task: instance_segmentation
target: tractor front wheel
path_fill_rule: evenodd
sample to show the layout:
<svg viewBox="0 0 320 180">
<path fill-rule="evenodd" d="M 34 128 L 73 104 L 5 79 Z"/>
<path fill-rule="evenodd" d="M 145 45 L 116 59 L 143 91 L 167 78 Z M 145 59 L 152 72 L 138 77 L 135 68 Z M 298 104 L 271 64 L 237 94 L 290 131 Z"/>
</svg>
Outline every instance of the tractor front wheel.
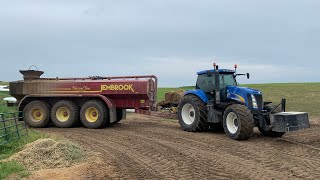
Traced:
<svg viewBox="0 0 320 180">
<path fill-rule="evenodd" d="M 193 132 L 197 132 L 206 131 L 208 130 L 207 115 L 207 109 L 203 101 L 201 101 L 198 97 L 191 95 L 187 95 L 187 96 L 183 98 L 179 106 L 178 111 L 179 123 L 182 129 L 186 131 Z"/>
<path fill-rule="evenodd" d="M 223 127 L 226 134 L 231 138 L 235 140 L 246 140 L 253 136 L 254 123 L 253 114 L 252 116 L 251 112 L 246 106 L 238 104 L 234 104 L 227 107 L 224 113 L 223 120 Z"/>
</svg>

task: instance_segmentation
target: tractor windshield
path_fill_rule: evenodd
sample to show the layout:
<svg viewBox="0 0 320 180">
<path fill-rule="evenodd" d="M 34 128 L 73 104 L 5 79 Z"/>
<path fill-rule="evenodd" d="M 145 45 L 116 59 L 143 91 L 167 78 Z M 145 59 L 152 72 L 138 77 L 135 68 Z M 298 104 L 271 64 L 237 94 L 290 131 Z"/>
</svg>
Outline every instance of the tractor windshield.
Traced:
<svg viewBox="0 0 320 180">
<path fill-rule="evenodd" d="M 220 74 L 220 89 L 226 88 L 228 86 L 237 86 L 236 79 L 235 79 L 233 74 Z"/>
</svg>

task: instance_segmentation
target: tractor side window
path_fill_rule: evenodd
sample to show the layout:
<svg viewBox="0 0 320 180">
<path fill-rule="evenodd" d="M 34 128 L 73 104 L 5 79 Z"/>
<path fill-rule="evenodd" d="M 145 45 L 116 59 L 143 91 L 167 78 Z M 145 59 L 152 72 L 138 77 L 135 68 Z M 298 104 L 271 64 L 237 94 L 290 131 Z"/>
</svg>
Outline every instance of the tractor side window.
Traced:
<svg viewBox="0 0 320 180">
<path fill-rule="evenodd" d="M 235 86 L 237 85 L 234 77 L 233 74 L 220 74 L 220 89 L 226 88 L 228 86 Z"/>
<path fill-rule="evenodd" d="M 215 76 L 209 77 L 206 75 L 208 74 L 203 74 L 198 76 L 197 85 L 197 89 L 200 89 L 207 93 L 214 91 L 215 84 L 214 77 Z"/>
</svg>

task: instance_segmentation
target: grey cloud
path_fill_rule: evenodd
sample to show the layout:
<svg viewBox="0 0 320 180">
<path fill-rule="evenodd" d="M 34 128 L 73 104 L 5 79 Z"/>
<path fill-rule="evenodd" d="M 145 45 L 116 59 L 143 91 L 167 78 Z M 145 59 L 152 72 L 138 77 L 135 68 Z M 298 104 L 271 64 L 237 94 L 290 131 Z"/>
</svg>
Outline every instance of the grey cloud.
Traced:
<svg viewBox="0 0 320 180">
<path fill-rule="evenodd" d="M 127 0 L 107 1 L 98 0 L 86 1 L 73 0 L 35 1 L 2 1 L 0 8 L 0 66 L 6 68 L 0 72 L 0 80 L 14 80 L 20 78 L 17 70 L 35 64 L 46 71 L 46 76 L 73 76 L 137 74 L 154 73 L 161 76 L 161 86 L 176 86 L 184 83 L 188 85 L 193 82 L 195 70 L 202 68 L 210 68 L 214 57 L 223 63 L 253 64 L 248 71 L 254 71 L 252 83 L 269 82 L 267 71 L 258 71 L 254 69 L 255 65 L 264 65 L 285 68 L 288 75 L 284 74 L 276 78 L 272 78 L 273 82 L 312 81 L 318 81 L 319 73 L 315 73 L 320 63 L 320 25 L 317 21 L 320 15 L 318 9 L 320 2 L 315 0 L 272 0 L 268 1 L 256 0 L 228 0 L 224 1 L 202 0 L 164 0 L 160 1 L 140 0 L 131 1 Z M 295 71 L 297 66 L 302 66 L 304 70 L 303 80 Z M 174 66 L 184 63 L 180 68 L 166 68 L 173 62 Z M 168 66 L 160 66 L 166 62 Z M 172 78 L 175 73 L 177 79 Z M 168 63 L 163 58 L 169 59 Z M 202 66 L 196 66 L 197 62 Z"/>
</svg>

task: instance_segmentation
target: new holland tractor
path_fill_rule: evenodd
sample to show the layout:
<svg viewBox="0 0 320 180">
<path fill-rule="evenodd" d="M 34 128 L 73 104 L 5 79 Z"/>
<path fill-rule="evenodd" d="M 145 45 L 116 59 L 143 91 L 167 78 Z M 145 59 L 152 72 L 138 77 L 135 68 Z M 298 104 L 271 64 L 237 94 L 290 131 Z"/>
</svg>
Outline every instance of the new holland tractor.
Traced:
<svg viewBox="0 0 320 180">
<path fill-rule="evenodd" d="M 300 130 L 310 128 L 308 114 L 304 112 L 286 112 L 286 100 L 282 99 L 280 104 L 276 105 L 271 102 L 264 102 L 262 92 L 258 90 L 239 86 L 235 77 L 245 75 L 249 79 L 250 73 L 242 74 L 236 74 L 237 65 L 235 65 L 235 70 L 221 69 L 214 63 L 214 69 L 201 71 L 197 73 L 198 77 L 195 90 L 190 90 L 186 91 L 178 107 L 178 115 L 181 128 L 186 131 L 193 132 L 197 132 L 206 131 L 211 128 L 223 127 L 226 134 L 231 138 L 237 140 L 246 140 L 253 136 L 254 127 L 258 127 L 259 131 L 265 136 L 274 137 L 282 137 L 286 132 Z"/>
</svg>

